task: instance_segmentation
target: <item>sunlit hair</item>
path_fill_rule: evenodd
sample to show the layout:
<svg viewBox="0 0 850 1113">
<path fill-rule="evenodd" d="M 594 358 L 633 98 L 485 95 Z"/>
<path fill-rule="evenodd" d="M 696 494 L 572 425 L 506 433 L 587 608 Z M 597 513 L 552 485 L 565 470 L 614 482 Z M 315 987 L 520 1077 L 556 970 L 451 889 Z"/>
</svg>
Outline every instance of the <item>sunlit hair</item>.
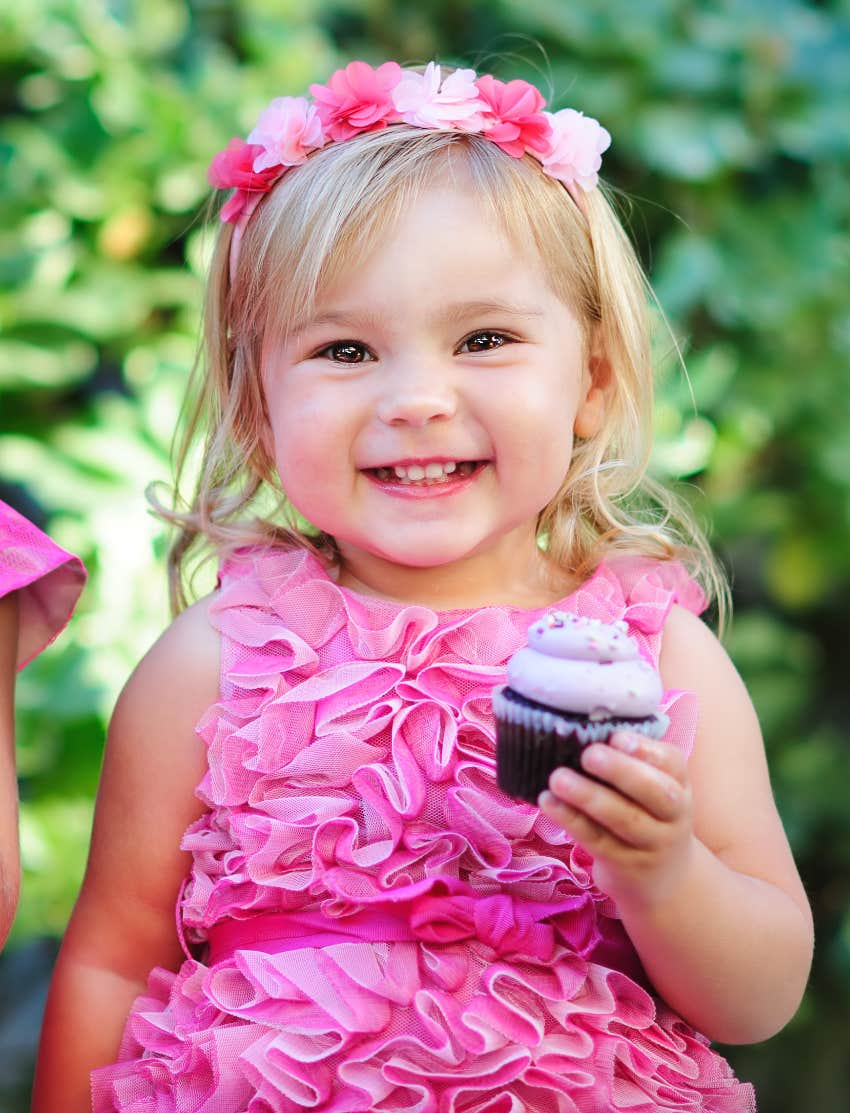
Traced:
<svg viewBox="0 0 850 1113">
<path fill-rule="evenodd" d="M 160 514 L 179 528 L 169 559 L 174 610 L 185 606 L 192 558 L 259 543 L 309 547 L 333 563 L 337 554 L 332 537 L 309 530 L 279 489 L 269 448 L 261 369 L 262 344 L 284 339 L 308 317 L 323 288 L 362 263 L 426 187 L 445 180 L 470 189 L 520 249 L 536 248 L 552 289 L 579 318 L 587 347 L 603 351 L 612 370 L 605 423 L 593 438 L 577 440 L 571 464 L 557 495 L 540 513 L 538 535 L 553 562 L 583 579 L 604 559 L 622 553 L 683 560 L 724 615 L 727 589 L 706 539 L 681 501 L 646 475 L 651 443 L 653 380 L 648 321 L 649 290 L 631 244 L 601 187 L 584 195 L 583 213 L 561 184 L 543 173 L 532 157 L 513 159 L 479 136 L 396 125 L 323 148 L 281 180 L 265 198 L 246 227 L 232 284 L 228 273 L 231 225 L 222 225 L 212 262 L 204 316 L 204 340 L 177 458 L 178 487 L 197 436 L 207 429 L 200 472 L 191 501 L 169 510 L 153 499 Z"/>
</svg>

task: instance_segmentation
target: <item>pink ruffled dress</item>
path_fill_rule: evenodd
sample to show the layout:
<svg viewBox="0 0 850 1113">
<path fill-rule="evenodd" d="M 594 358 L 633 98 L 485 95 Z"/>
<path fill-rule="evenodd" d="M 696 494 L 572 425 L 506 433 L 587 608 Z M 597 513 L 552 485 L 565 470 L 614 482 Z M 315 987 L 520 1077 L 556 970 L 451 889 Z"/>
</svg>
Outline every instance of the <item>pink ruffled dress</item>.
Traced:
<svg viewBox="0 0 850 1113">
<path fill-rule="evenodd" d="M 209 810 L 184 836 L 194 863 L 178 911 L 191 954 L 176 973 L 157 969 L 129 1015 L 117 1063 L 93 1073 L 94 1113 L 355 1113 L 588 1113 L 680 1111 L 727 1113 L 754 1109 L 753 1094 L 703 1038 L 654 996 L 611 901 L 593 885 L 591 858 L 533 806 L 513 801 L 496 788 L 491 688 L 504 680 L 506 659 L 524 642 L 528 625 L 540 614 L 502 606 L 447 613 L 365 597 L 335 586 L 315 557 L 303 551 L 251 551 L 225 564 L 211 615 L 222 641 L 221 697 L 197 728 L 208 746 L 209 769 L 197 791 Z M 645 561 L 602 564 L 586 584 L 557 606 L 609 622 L 624 619 L 647 659 L 657 663 L 663 623 L 674 601 L 699 613 L 703 596 L 679 565 Z M 687 751 L 693 742 L 697 711 L 693 695 L 668 691 L 669 741 Z"/>
<path fill-rule="evenodd" d="M 82 562 L 77 557 L 61 548 L 39 529 L 5 503 L 0 500 L 0 598 L 14 591 L 20 591 L 17 668 L 22 668 L 58 636 L 69 620 L 85 583 L 86 575 Z"/>
</svg>

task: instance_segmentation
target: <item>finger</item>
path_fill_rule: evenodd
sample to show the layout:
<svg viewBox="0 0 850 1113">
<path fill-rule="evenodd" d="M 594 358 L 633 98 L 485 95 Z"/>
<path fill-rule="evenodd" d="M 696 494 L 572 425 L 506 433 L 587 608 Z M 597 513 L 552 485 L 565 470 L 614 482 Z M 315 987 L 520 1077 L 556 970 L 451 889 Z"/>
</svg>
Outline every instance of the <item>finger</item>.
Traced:
<svg viewBox="0 0 850 1113">
<path fill-rule="evenodd" d="M 610 838 L 605 830 L 587 816 L 562 800 L 549 790 L 543 790 L 538 799 L 538 805 L 542 812 L 567 831 L 574 840 L 590 851 L 594 851 L 601 845 L 606 837 Z"/>
<path fill-rule="evenodd" d="M 567 768 L 559 768 L 550 775 L 549 790 L 556 799 L 579 815 L 576 819 L 572 817 L 564 824 L 581 842 L 580 831 L 585 830 L 585 824 L 592 824 L 590 834 L 599 839 L 598 829 L 621 843 L 637 849 L 650 849 L 659 842 L 659 823 L 649 812 L 615 789 Z"/>
<path fill-rule="evenodd" d="M 688 772 L 687 759 L 680 749 L 669 742 L 653 739 L 632 731 L 617 731 L 611 736 L 609 744 L 614 749 L 645 761 L 673 777 L 681 784 L 687 784 Z"/>
<path fill-rule="evenodd" d="M 581 757 L 582 769 L 610 786 L 658 820 L 665 822 L 673 822 L 681 816 L 687 805 L 687 790 L 676 778 L 641 758 L 620 752 L 605 744 L 594 744 L 587 747 Z"/>
</svg>

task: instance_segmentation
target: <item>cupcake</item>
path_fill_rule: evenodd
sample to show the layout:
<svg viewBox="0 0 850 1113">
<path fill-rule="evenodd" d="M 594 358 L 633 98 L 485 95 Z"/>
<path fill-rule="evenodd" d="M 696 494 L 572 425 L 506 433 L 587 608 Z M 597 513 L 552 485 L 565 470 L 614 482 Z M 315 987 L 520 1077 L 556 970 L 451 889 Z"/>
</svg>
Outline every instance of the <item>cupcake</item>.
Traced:
<svg viewBox="0 0 850 1113">
<path fill-rule="evenodd" d="M 507 663 L 508 685 L 494 690 L 493 703 L 497 729 L 497 778 L 499 787 L 510 795 L 535 803 L 554 769 L 563 765 L 580 770 L 580 754 L 589 742 L 607 741 L 617 729 L 629 729 L 657 739 L 667 730 L 668 718 L 657 711 L 663 688 L 658 672 L 639 655 L 638 647 L 623 621 L 610 624 L 555 610 L 533 624 L 528 631 L 528 645 L 518 650 Z"/>
</svg>

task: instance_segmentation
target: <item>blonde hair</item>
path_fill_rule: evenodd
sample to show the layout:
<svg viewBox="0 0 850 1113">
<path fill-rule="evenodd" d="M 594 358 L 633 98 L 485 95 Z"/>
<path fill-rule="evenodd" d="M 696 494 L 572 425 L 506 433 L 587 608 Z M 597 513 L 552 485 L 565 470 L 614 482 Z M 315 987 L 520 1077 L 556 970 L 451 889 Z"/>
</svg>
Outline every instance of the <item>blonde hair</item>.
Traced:
<svg viewBox="0 0 850 1113">
<path fill-rule="evenodd" d="M 222 225 L 211 266 L 204 316 L 204 344 L 194 371 L 195 386 L 177 455 L 177 492 L 192 447 L 203 424 L 208 429 L 194 494 L 185 509 L 168 509 L 152 498 L 157 511 L 179 529 L 168 559 L 174 609 L 185 606 L 189 559 L 202 549 L 220 556 L 246 543 L 306 546 L 334 561 L 334 539 L 310 530 L 277 487 L 266 437 L 267 421 L 261 375 L 261 349 L 270 333 L 282 339 L 307 316 L 325 284 L 366 257 L 427 185 L 460 171 L 512 240 L 536 248 L 553 291 L 577 314 L 589 345 L 591 336 L 604 353 L 611 371 L 605 423 L 593 437 L 577 441 L 570 467 L 555 498 L 539 514 L 538 535 L 553 562 L 583 579 L 607 556 L 617 553 L 684 560 L 723 615 L 728 591 L 706 540 L 682 501 L 647 476 L 651 440 L 653 375 L 648 326 L 648 285 L 627 236 L 601 186 L 585 194 L 582 211 L 561 184 L 543 173 L 532 157 L 513 159 L 481 136 L 398 125 L 327 146 L 281 179 L 255 212 L 245 230 L 232 282 L 229 276 L 231 225 Z"/>
</svg>

